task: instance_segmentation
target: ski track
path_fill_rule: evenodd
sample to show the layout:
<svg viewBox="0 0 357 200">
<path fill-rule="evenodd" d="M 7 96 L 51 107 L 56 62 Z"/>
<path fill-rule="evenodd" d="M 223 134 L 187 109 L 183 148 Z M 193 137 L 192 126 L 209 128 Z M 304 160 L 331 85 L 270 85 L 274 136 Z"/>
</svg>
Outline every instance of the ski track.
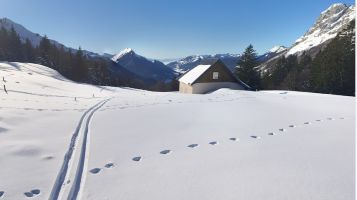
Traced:
<svg viewBox="0 0 357 200">
<path fill-rule="evenodd" d="M 72 136 L 70 144 L 68 149 L 64 157 L 64 159 L 62 165 L 58 174 L 50 195 L 49 200 L 56 200 L 58 199 L 62 189 L 62 187 L 66 178 L 68 174 L 69 164 L 73 154 L 76 148 L 76 142 L 80 132 L 84 120 L 86 116 L 90 113 L 87 119 L 87 121 L 85 125 L 85 129 L 83 141 L 81 149 L 82 149 L 81 156 L 82 159 L 83 149 L 85 150 L 86 142 L 87 137 L 86 136 L 88 132 L 88 126 L 91 119 L 95 111 L 96 111 L 103 106 L 106 102 L 110 100 L 111 99 L 107 99 L 99 102 L 93 106 L 89 109 L 85 111 L 81 117 L 79 122 Z M 80 159 L 79 164 L 83 164 Z M 76 178 L 77 176 L 79 174 L 76 174 Z M 84 157 L 83 160 L 84 162 Z M 77 171 L 78 173 L 78 168 Z"/>
<path fill-rule="evenodd" d="M 78 162 L 76 174 L 69 194 L 68 199 L 71 200 L 77 199 L 78 195 L 80 197 L 81 186 L 83 185 L 86 177 L 86 173 L 85 172 L 83 176 L 84 167 L 88 161 L 86 154 L 89 153 L 89 146 L 88 142 L 89 124 L 95 112 L 102 107 L 105 103 L 109 101 L 109 98 L 108 100 L 104 100 L 101 104 L 92 110 L 88 117 L 86 122 L 85 127 L 83 142 L 81 148 L 81 153 Z M 88 150 L 87 148 L 88 145 Z"/>
</svg>

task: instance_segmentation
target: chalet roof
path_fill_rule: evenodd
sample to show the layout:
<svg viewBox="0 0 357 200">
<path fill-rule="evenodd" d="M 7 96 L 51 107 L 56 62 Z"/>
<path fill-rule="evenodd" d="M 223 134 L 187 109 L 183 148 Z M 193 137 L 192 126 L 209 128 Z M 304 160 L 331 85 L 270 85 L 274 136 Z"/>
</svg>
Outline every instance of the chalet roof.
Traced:
<svg viewBox="0 0 357 200">
<path fill-rule="evenodd" d="M 189 71 L 180 78 L 179 81 L 184 83 L 187 84 L 191 84 L 195 82 L 201 75 L 211 67 L 211 65 L 199 65 Z"/>
<path fill-rule="evenodd" d="M 189 85 L 193 84 L 199 77 L 206 72 L 209 68 L 217 63 L 222 63 L 225 68 L 226 68 L 227 72 L 231 74 L 236 81 L 240 84 L 247 90 L 251 90 L 252 88 L 246 84 L 232 73 L 221 60 L 217 59 L 219 60 L 215 60 L 213 64 L 212 63 L 211 65 L 212 61 L 204 64 L 205 65 L 199 65 L 182 75 L 178 80 L 180 82 L 182 82 Z"/>
</svg>

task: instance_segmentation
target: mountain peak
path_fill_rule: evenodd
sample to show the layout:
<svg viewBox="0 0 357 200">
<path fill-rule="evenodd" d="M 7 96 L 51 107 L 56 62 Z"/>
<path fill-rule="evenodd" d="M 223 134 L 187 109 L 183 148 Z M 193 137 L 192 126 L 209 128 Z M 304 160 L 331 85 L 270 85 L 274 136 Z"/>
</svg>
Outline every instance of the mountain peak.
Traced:
<svg viewBox="0 0 357 200">
<path fill-rule="evenodd" d="M 348 6 L 342 3 L 336 3 L 329 6 L 326 10 L 322 12 L 314 24 L 303 36 L 296 40 L 294 45 L 289 51 L 286 55 L 294 54 L 305 51 L 321 44 L 335 37 L 339 31 L 340 31 L 350 23 L 355 17 L 355 7 L 353 6 L 348 7 Z"/>
<path fill-rule="evenodd" d="M 275 46 L 268 51 L 271 53 L 279 53 L 286 50 L 287 48 L 285 46 L 281 45 L 277 45 Z"/>
<path fill-rule="evenodd" d="M 126 48 L 120 52 L 112 57 L 112 60 L 115 62 L 117 62 L 117 60 L 125 56 L 126 55 L 130 54 L 131 55 L 135 55 L 135 53 L 133 49 L 129 48 Z"/>
<path fill-rule="evenodd" d="M 321 15 L 323 15 L 329 12 L 335 13 L 347 8 L 348 6 L 346 4 L 342 3 L 337 3 L 330 5 L 326 10 L 321 13 Z"/>
</svg>

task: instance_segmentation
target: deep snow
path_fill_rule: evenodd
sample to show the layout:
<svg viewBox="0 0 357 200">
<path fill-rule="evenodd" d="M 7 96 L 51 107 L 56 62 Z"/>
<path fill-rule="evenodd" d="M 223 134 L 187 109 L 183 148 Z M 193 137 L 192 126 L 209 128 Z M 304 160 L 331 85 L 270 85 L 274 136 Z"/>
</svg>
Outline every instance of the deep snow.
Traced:
<svg viewBox="0 0 357 200">
<path fill-rule="evenodd" d="M 39 65 L 16 63 L 0 63 L 0 68 L 1 88 L 5 83 L 8 94 L 0 89 L 0 199 L 40 199 L 77 197 L 83 199 L 248 199 L 261 200 L 312 199 L 316 200 L 354 199 L 355 156 L 354 152 L 355 124 L 355 97 L 284 91 L 265 91 L 257 92 L 222 89 L 208 95 L 191 95 L 174 92 L 161 93 L 125 88 L 101 87 L 75 83 L 67 80 L 55 71 Z"/>
</svg>

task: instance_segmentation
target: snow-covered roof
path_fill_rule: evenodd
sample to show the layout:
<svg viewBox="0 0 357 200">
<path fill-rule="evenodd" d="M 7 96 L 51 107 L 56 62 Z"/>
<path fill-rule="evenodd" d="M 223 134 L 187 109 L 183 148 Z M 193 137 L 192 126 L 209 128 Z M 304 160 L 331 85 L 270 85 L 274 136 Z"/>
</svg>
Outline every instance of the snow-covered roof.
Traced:
<svg viewBox="0 0 357 200">
<path fill-rule="evenodd" d="M 191 84 L 199 78 L 205 71 L 211 67 L 211 65 L 199 65 L 197 66 L 188 72 L 179 79 L 179 81 L 184 83 L 187 84 Z"/>
</svg>

